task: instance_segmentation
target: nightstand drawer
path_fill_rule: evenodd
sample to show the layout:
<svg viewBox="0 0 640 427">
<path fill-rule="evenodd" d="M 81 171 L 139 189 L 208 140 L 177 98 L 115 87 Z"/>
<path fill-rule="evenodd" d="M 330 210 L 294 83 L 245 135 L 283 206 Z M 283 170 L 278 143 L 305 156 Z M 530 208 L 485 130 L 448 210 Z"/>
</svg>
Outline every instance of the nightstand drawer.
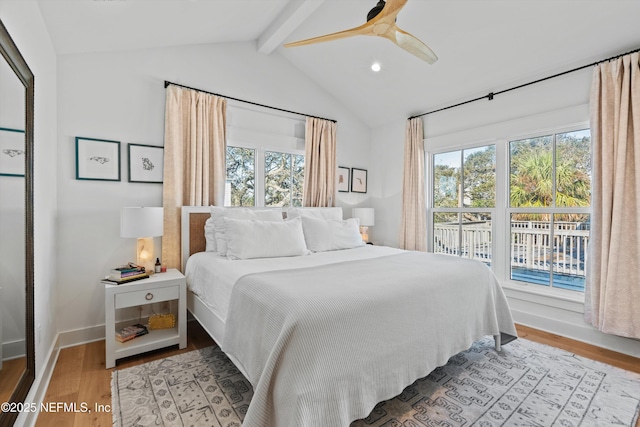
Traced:
<svg viewBox="0 0 640 427">
<path fill-rule="evenodd" d="M 115 295 L 115 307 L 116 309 L 152 303 L 179 299 L 179 286 L 171 286 L 167 287 L 163 287 L 146 290 L 121 293 Z"/>
</svg>

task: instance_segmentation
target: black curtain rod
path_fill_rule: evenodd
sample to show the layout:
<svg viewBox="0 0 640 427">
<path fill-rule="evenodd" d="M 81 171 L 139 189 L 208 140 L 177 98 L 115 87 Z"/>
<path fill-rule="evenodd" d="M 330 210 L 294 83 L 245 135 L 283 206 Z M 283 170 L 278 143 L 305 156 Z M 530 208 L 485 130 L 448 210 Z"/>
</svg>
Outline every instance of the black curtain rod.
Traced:
<svg viewBox="0 0 640 427">
<path fill-rule="evenodd" d="M 165 89 L 170 85 L 176 86 L 217 96 L 224 97 L 224 98 L 256 106 L 288 113 L 297 115 L 304 116 L 326 120 L 336 123 L 338 120 L 331 119 L 315 116 L 293 111 L 271 106 L 244 100 L 215 93 L 206 91 L 175 83 L 165 80 L 164 85 Z"/>
<path fill-rule="evenodd" d="M 601 63 L 613 60 L 632 53 L 639 52 L 640 48 L 634 50 L 601 60 L 566 71 L 553 75 L 530 82 L 496 92 L 490 92 L 489 94 L 453 105 L 449 106 L 410 117 L 409 120 L 431 114 L 460 106 L 485 99 L 492 100 L 495 96 L 531 85 L 555 78 L 561 76 L 577 71 L 600 64 Z"/>
</svg>

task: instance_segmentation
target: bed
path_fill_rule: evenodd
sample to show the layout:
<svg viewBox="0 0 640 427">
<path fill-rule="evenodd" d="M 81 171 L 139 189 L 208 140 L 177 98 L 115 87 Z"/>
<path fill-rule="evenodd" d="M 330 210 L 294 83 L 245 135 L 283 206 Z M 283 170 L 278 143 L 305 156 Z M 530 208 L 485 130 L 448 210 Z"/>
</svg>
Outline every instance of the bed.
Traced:
<svg viewBox="0 0 640 427">
<path fill-rule="evenodd" d="M 414 252 L 379 246 L 357 245 L 339 250 L 322 250 L 330 225 L 335 236 L 353 234 L 353 223 L 335 219 L 296 219 L 269 224 L 265 221 L 225 219 L 223 223 L 227 230 L 227 258 L 206 249 L 209 245 L 204 236 L 205 223 L 215 207 L 182 207 L 182 251 L 188 287 L 188 309 L 253 385 L 254 393 L 243 426 L 348 426 L 352 421 L 366 417 L 377 403 L 398 395 L 405 387 L 447 362 L 450 357 L 470 347 L 473 342 L 486 335 L 494 335 L 497 350 L 517 335 L 505 296 L 490 269 L 480 262 L 442 255 Z M 300 245 L 296 237 L 284 238 L 287 248 L 277 248 L 280 244 L 273 239 L 256 253 L 247 252 L 235 239 L 234 232 L 247 234 L 239 242 L 262 238 L 263 229 L 278 227 L 278 235 L 288 236 L 283 227 L 293 228 L 303 222 L 315 226 L 303 229 L 307 247 L 319 250 L 286 256 L 265 256 L 259 251 L 276 252 Z"/>
</svg>

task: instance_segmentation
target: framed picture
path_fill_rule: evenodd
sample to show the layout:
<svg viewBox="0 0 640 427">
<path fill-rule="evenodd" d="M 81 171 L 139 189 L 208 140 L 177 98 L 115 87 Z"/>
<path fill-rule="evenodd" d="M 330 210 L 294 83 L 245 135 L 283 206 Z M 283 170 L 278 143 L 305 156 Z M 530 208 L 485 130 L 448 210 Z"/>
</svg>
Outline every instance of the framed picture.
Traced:
<svg viewBox="0 0 640 427">
<path fill-rule="evenodd" d="M 340 192 L 349 192 L 349 187 L 350 169 L 346 167 L 340 167 L 339 165 L 338 169 L 337 178 L 337 190 Z"/>
<path fill-rule="evenodd" d="M 163 183 L 164 147 L 136 144 L 128 144 L 129 177 L 128 178 L 129 182 L 150 183 Z"/>
<path fill-rule="evenodd" d="M 351 171 L 351 191 L 358 193 L 367 193 L 367 170 L 362 169 L 352 168 Z"/>
<path fill-rule="evenodd" d="M 80 137 L 76 137 L 76 179 L 83 180 L 121 181 L 120 162 L 120 141 L 114 141 Z"/>
<path fill-rule="evenodd" d="M 0 128 L 0 175 L 21 177 L 25 177 L 25 156 L 26 152 L 25 145 L 25 133 L 23 130 L 4 128 Z"/>
</svg>

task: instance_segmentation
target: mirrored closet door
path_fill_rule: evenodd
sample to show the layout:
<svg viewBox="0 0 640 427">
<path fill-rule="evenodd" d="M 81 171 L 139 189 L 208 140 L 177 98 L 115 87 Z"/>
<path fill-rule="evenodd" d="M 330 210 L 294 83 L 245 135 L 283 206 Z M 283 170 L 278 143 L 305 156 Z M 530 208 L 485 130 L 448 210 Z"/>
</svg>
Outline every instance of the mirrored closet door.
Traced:
<svg viewBox="0 0 640 427">
<path fill-rule="evenodd" d="M 22 402 L 27 395 L 35 376 L 33 302 L 33 110 L 34 77 L 1 20 L 0 20 L 0 131 L 0 402 Z M 17 416 L 17 412 L 0 413 L 0 425 L 11 425 Z"/>
</svg>

